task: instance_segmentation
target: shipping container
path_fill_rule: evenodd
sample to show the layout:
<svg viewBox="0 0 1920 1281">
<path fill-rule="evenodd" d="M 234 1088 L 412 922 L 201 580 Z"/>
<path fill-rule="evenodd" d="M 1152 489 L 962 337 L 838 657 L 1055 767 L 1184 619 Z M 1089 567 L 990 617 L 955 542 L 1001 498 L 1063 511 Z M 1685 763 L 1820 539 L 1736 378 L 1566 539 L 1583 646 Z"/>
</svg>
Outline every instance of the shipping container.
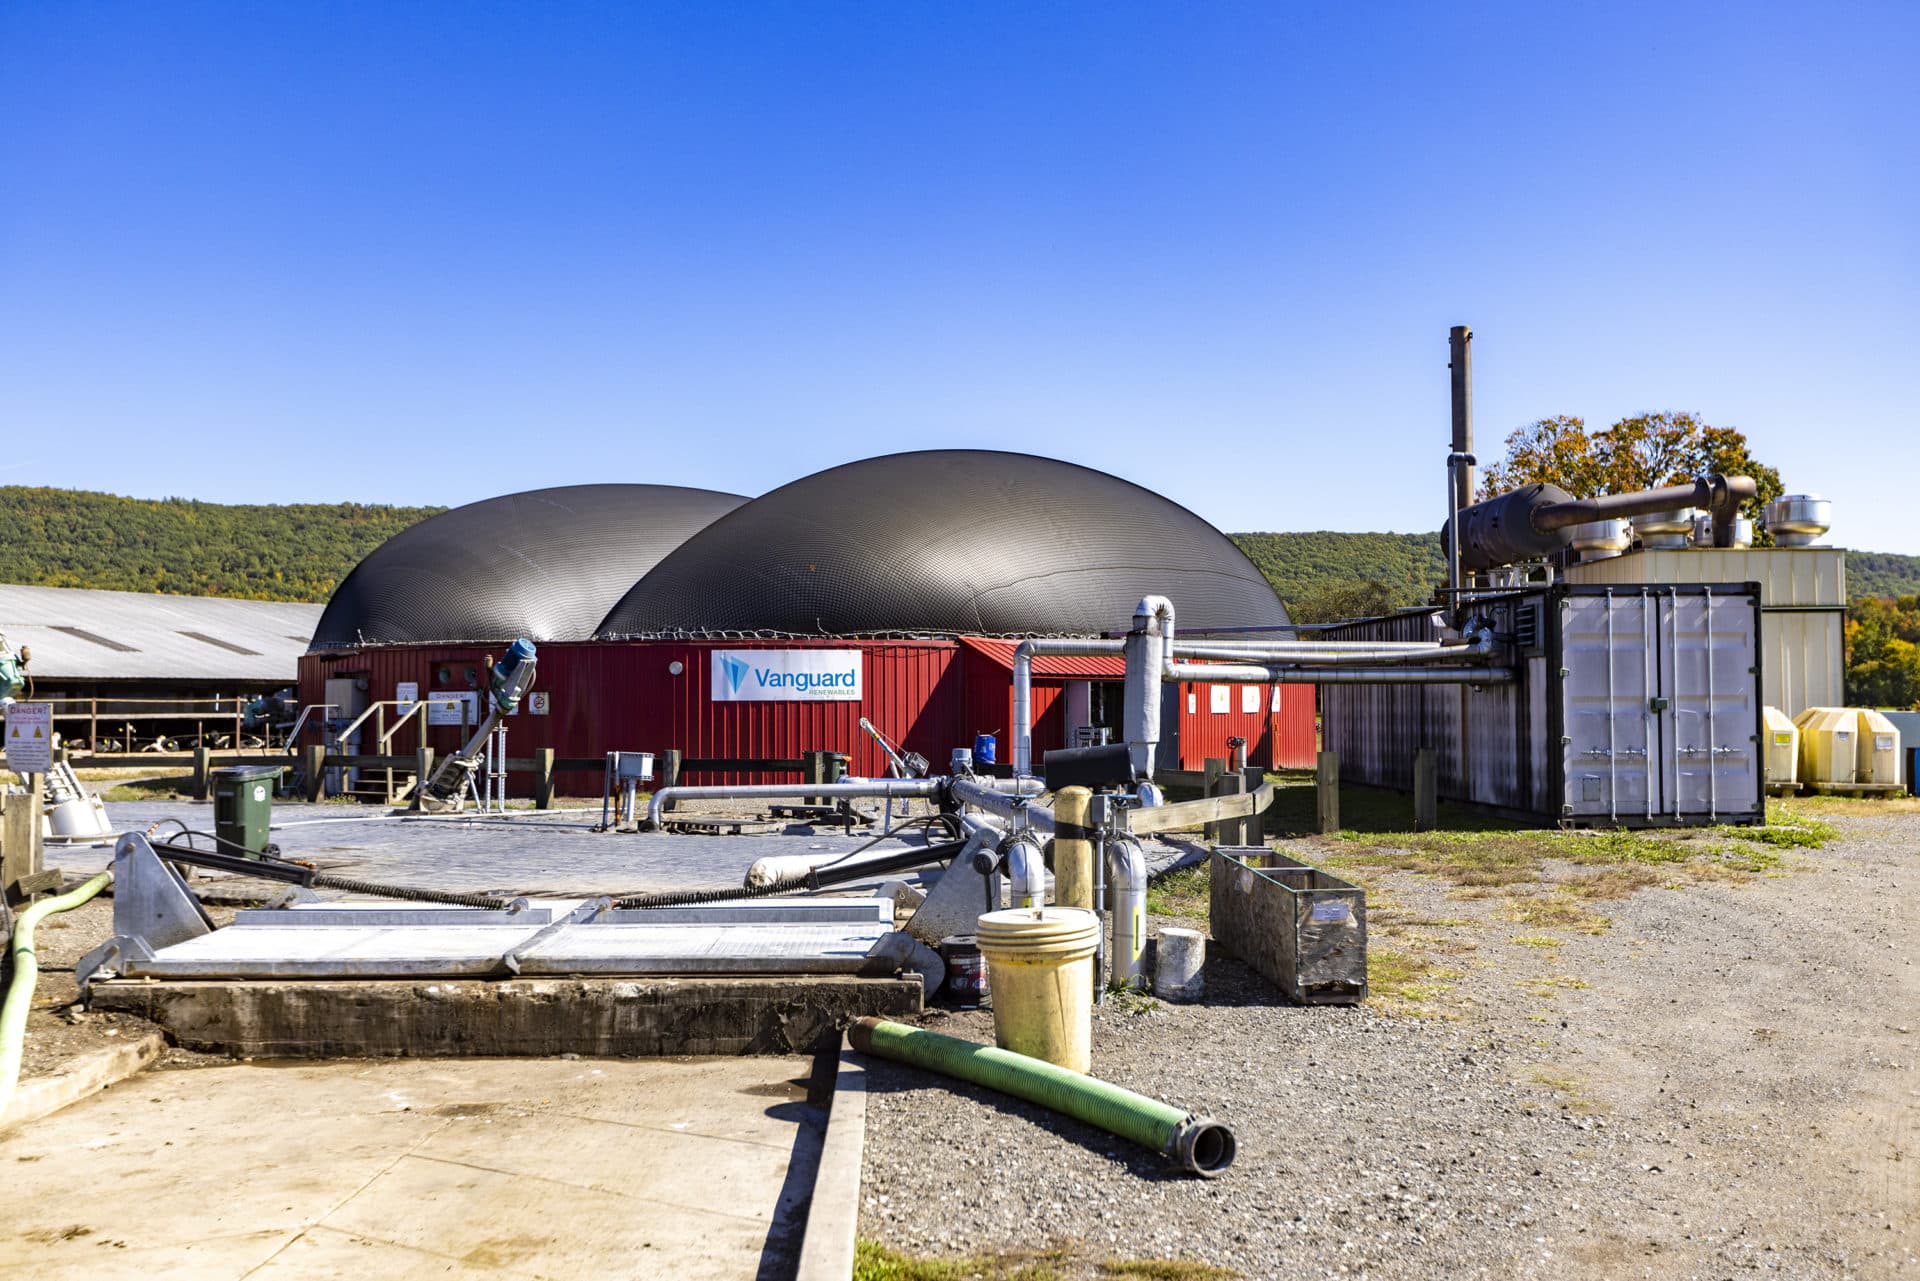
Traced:
<svg viewBox="0 0 1920 1281">
<path fill-rule="evenodd" d="M 1321 690 L 1326 747 L 1338 753 L 1343 781 L 1410 791 L 1415 752 L 1435 751 L 1439 797 L 1504 815 L 1559 825 L 1636 827 L 1764 822 L 1759 588 L 1757 584 L 1561 585 L 1473 598 L 1470 606 L 1511 649 L 1517 680 L 1504 684 L 1326 686 Z M 1437 619 L 1428 610 L 1357 621 L 1327 633 L 1338 640 L 1437 640 Z"/>
<path fill-rule="evenodd" d="M 1650 549 L 1570 566 L 1564 573 L 1570 583 L 1643 585 L 1756 582 L 1760 587 L 1763 698 L 1791 718 L 1811 706 L 1838 706 L 1844 702 L 1843 625 L 1847 601 L 1844 551 L 1841 547 L 1811 547 Z"/>
</svg>

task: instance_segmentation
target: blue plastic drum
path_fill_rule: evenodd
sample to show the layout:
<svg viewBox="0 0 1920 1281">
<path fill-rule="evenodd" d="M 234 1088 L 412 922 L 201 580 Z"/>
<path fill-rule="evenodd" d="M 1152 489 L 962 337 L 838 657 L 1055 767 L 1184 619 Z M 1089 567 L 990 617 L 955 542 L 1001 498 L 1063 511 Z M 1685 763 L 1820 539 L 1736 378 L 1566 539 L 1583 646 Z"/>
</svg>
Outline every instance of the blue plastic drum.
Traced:
<svg viewBox="0 0 1920 1281">
<path fill-rule="evenodd" d="M 996 760 L 996 739 L 994 735 L 988 734 L 977 734 L 974 741 L 973 753 L 976 764 L 992 765 Z"/>
</svg>

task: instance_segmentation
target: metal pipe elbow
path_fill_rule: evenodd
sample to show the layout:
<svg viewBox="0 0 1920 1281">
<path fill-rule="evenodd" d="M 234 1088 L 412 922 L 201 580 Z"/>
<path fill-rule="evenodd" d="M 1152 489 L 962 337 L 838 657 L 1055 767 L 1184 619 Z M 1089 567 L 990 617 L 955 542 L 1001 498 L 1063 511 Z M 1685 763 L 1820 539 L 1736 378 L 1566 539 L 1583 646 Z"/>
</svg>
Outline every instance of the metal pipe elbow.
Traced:
<svg viewBox="0 0 1920 1281">
<path fill-rule="evenodd" d="M 1042 845 L 1028 834 L 1024 833 L 1013 838 L 1006 846 L 1005 854 L 1012 905 L 1016 907 L 1039 907 L 1045 905 L 1045 881 L 1046 873 Z"/>
</svg>

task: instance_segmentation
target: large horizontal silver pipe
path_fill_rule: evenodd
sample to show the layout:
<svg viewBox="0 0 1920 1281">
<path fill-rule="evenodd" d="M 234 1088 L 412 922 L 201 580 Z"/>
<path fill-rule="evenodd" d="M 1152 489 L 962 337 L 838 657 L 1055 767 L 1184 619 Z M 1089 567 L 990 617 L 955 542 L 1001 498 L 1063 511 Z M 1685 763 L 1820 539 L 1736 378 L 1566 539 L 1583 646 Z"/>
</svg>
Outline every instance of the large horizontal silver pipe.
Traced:
<svg viewBox="0 0 1920 1281">
<path fill-rule="evenodd" d="M 1324 668 L 1223 663 L 1170 663 L 1162 677 L 1170 681 L 1192 681 L 1233 684 L 1508 684 L 1516 678 L 1512 667 L 1387 667 L 1365 668 L 1334 667 Z"/>
<path fill-rule="evenodd" d="M 1172 649 L 1177 657 L 1195 649 L 1226 650 L 1241 653 L 1293 652 L 1304 653 L 1322 652 L 1339 653 L 1358 648 L 1406 652 L 1426 651 L 1444 648 L 1440 641 L 1339 641 L 1249 640 L 1221 639 L 1201 636 L 1176 641 Z"/>
<path fill-rule="evenodd" d="M 1484 662 L 1492 655 L 1493 647 L 1490 641 L 1485 647 L 1475 645 L 1413 651 L 1380 650 L 1369 647 L 1356 647 L 1348 652 L 1336 654 L 1295 654 L 1280 652 L 1243 652 L 1182 645 L 1177 656 L 1181 659 L 1203 658 L 1223 661 L 1311 667 L 1390 665 L 1440 665 L 1452 663 Z"/>
<path fill-rule="evenodd" d="M 1758 486 L 1752 477 L 1714 475 L 1681 485 L 1559 502 L 1535 509 L 1530 517 L 1533 528 L 1542 532 L 1549 532 L 1592 521 L 1645 514 L 1687 507 L 1713 508 L 1717 496 L 1730 507 L 1755 496 Z"/>
<path fill-rule="evenodd" d="M 983 784 L 977 780 L 954 779 L 949 786 L 952 799 L 962 804 L 970 805 L 1017 825 L 1022 815 L 1030 826 L 1051 832 L 1054 827 L 1054 815 L 1048 807 L 1022 802 L 1019 798 Z M 1038 779 L 1013 780 L 1024 783 L 1033 789 L 1025 795 L 1038 795 L 1043 786 Z"/>
<path fill-rule="evenodd" d="M 1031 669 L 1033 657 L 1040 654 L 1088 656 L 1123 653 L 1124 641 L 1095 638 L 1035 638 L 1023 641 L 1016 647 L 1013 658 L 1013 773 L 1016 778 L 1025 778 L 1032 774 L 1031 714 Z"/>
<path fill-rule="evenodd" d="M 940 778 L 844 781 L 831 783 L 689 786 L 667 787 L 654 792 L 649 803 L 648 828 L 658 831 L 663 813 L 681 799 L 783 799 L 815 796 L 829 798 L 924 798 L 937 796 L 946 781 Z"/>
</svg>

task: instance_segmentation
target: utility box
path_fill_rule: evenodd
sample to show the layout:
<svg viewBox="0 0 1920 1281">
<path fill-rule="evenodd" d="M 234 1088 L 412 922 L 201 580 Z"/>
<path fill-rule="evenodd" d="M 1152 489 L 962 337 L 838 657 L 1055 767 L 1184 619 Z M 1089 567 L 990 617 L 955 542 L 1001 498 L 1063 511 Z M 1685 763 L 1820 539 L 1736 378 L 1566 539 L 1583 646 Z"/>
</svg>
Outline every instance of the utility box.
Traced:
<svg viewBox="0 0 1920 1281">
<path fill-rule="evenodd" d="M 1321 688 L 1325 747 L 1339 754 L 1343 781 L 1405 791 L 1419 750 L 1435 753 L 1439 799 L 1545 825 L 1624 828 L 1765 823 L 1759 588 L 1758 584 L 1562 584 L 1474 594 L 1462 607 L 1500 640 L 1505 652 L 1494 664 L 1512 668 L 1516 678 L 1503 684 L 1335 685 Z M 1442 638 L 1434 610 L 1422 609 L 1340 625 L 1322 635 L 1344 641 L 1434 641 Z"/>
<path fill-rule="evenodd" d="M 1274 983 L 1289 1000 L 1304 1004 L 1357 1004 L 1367 995 L 1365 895 L 1361 887 L 1262 846 L 1216 846 L 1211 854 L 1210 931 L 1217 944 Z"/>
<path fill-rule="evenodd" d="M 1767 705 L 1763 710 L 1763 743 L 1766 785 L 1769 791 L 1790 792 L 1797 788 L 1799 775 L 1800 737 L 1798 727 L 1783 711 Z"/>
<path fill-rule="evenodd" d="M 211 770 L 215 834 L 221 843 L 221 852 L 260 855 L 268 853 L 273 791 L 282 770 L 276 766 L 234 766 Z"/>
</svg>

